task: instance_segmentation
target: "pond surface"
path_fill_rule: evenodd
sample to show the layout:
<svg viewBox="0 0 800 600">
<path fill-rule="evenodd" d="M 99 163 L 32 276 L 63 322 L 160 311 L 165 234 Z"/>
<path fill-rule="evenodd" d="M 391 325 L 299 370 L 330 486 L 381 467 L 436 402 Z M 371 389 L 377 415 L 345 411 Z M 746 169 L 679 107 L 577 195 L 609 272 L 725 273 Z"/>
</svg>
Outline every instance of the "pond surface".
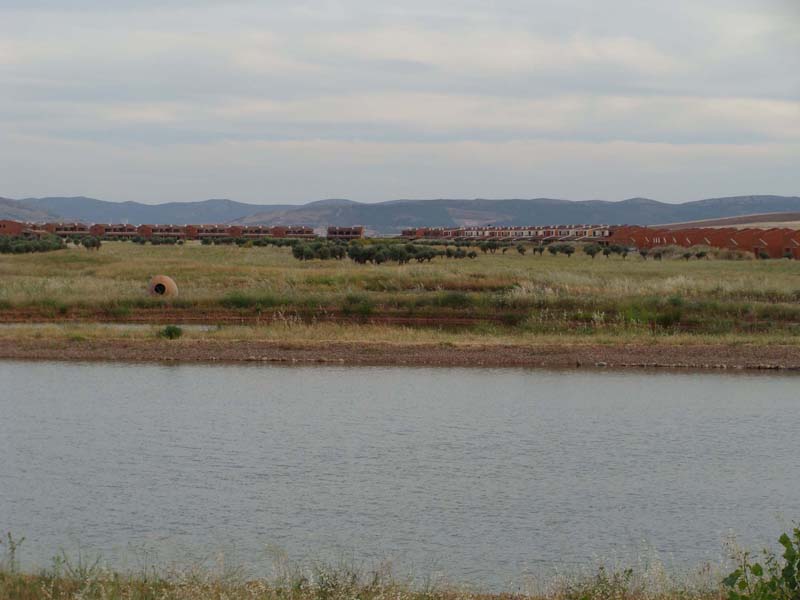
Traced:
<svg viewBox="0 0 800 600">
<path fill-rule="evenodd" d="M 368 569 L 389 560 L 397 572 L 506 589 L 525 576 L 592 566 L 598 560 L 632 559 L 656 553 L 669 567 L 683 569 L 723 559 L 725 538 L 734 533 L 740 544 L 757 549 L 770 544 L 800 516 L 800 377 L 776 375 L 457 369 L 102 364 L 90 363 L 0 362 L 0 530 L 27 537 L 20 552 L 27 565 L 45 565 L 61 549 L 98 554 L 117 567 L 132 568 L 144 560 L 161 564 L 205 561 L 224 551 L 227 560 L 266 575 L 277 548 L 295 560 L 351 561 Z"/>
</svg>

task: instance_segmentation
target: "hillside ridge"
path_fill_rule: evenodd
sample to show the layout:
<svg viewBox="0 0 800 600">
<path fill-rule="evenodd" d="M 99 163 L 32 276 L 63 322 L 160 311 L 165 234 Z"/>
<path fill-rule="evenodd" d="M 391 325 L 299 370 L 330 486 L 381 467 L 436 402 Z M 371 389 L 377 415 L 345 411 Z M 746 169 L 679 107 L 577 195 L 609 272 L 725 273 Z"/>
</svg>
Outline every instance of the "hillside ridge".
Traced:
<svg viewBox="0 0 800 600">
<path fill-rule="evenodd" d="M 212 199 L 193 202 L 168 202 L 160 204 L 146 204 L 132 201 L 113 202 L 80 196 L 13 199 L 0 198 L 0 217 L 37 222 L 53 220 L 111 223 L 194 224 L 211 223 L 253 225 L 286 225 L 303 224 L 318 228 L 330 225 L 363 225 L 372 233 L 396 234 L 403 228 L 430 226 L 535 225 L 566 223 L 589 223 L 649 225 L 697 221 L 769 213 L 800 212 L 800 196 L 751 195 L 707 199 L 675 204 L 639 197 L 619 201 L 597 200 L 570 200 L 547 198 L 515 199 L 401 199 L 372 203 L 366 203 L 343 199 L 320 200 L 301 205 L 277 204 L 249 204 L 227 199 Z"/>
</svg>

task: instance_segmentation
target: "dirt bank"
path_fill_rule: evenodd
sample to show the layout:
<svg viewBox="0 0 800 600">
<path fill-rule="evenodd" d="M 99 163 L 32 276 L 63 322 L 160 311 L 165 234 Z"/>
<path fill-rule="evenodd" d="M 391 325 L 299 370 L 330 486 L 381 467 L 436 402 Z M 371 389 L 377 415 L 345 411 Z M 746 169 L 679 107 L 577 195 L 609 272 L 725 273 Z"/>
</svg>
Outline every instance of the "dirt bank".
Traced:
<svg viewBox="0 0 800 600">
<path fill-rule="evenodd" d="M 300 364 L 311 363 L 361 365 L 461 366 L 471 367 L 492 366 L 573 368 L 578 367 L 638 368 L 654 367 L 708 369 L 765 369 L 800 370 L 800 348 L 791 346 L 735 345 L 693 345 L 681 346 L 630 344 L 608 345 L 464 345 L 427 344 L 268 342 L 261 341 L 163 340 L 131 340 L 77 341 L 34 339 L 0 340 L 0 359 L 202 362 L 226 361 Z"/>
</svg>

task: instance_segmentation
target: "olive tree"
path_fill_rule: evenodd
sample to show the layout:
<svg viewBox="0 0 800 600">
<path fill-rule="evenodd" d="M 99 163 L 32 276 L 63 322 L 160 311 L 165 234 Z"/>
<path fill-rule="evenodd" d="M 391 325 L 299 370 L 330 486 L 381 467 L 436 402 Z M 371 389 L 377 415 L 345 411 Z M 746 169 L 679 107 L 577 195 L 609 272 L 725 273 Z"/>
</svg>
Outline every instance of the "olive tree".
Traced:
<svg viewBox="0 0 800 600">
<path fill-rule="evenodd" d="M 593 259 L 601 250 L 600 246 L 596 244 L 587 244 L 583 249 L 585 254 L 589 255 Z"/>
</svg>

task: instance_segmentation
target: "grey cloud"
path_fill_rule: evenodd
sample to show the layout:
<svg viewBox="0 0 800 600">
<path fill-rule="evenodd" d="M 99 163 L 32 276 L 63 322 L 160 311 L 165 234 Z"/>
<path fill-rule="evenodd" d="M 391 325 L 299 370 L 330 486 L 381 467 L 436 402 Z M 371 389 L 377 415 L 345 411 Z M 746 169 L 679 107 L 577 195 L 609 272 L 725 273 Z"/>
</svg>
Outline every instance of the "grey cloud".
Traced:
<svg viewBox="0 0 800 600">
<path fill-rule="evenodd" d="M 43 194 L 35 165 L 24 168 L 23 157 L 48 163 L 49 185 L 73 186 L 70 169 L 57 147 L 117 149 L 102 159 L 126 161 L 106 166 L 107 186 L 113 187 L 114 172 L 140 171 L 190 197 L 212 195 L 190 172 L 192 161 L 224 143 L 240 149 L 264 142 L 270 159 L 290 173 L 301 173 L 310 165 L 333 190 L 301 193 L 283 177 L 272 181 L 304 199 L 321 195 L 373 196 L 379 184 L 406 177 L 412 166 L 416 188 L 404 183 L 405 196 L 426 196 L 471 182 L 485 195 L 497 195 L 481 186 L 493 184 L 503 190 L 553 184 L 573 175 L 575 163 L 593 164 L 591 149 L 625 142 L 690 149 L 707 144 L 739 151 L 761 148 L 773 161 L 739 161 L 735 174 L 719 162 L 724 153 L 692 154 L 695 164 L 727 175 L 716 180 L 722 188 L 735 181 L 744 191 L 798 193 L 798 158 L 793 152 L 800 121 L 800 9 L 792 0 L 623 1 L 557 0 L 410 0 L 400 3 L 371 0 L 307 1 L 199 1 L 0 0 L 0 129 L 15 136 L 17 154 L 0 165 L 0 179 L 23 195 Z M 459 152 L 465 142 L 500 151 L 510 143 L 528 143 L 539 152 L 570 143 L 581 156 L 562 155 L 548 164 L 549 174 L 532 174 L 511 164 L 477 163 Z M 330 168 L 323 159 L 285 150 L 287 143 L 311 144 L 319 141 L 352 149 L 357 155 Z M 658 157 L 669 164 L 637 166 L 644 186 L 647 173 L 666 191 L 682 185 L 687 192 L 696 182 L 684 177 L 679 184 L 660 175 L 686 164 L 665 150 Z M 247 156 L 227 155 L 219 180 L 258 184 Z M 597 196 L 625 187 L 598 168 L 583 171 L 598 184 Z M 400 157 L 403 147 L 420 152 L 435 147 L 437 168 L 426 168 L 418 157 Z M 169 148 L 183 159 L 151 164 L 141 147 L 160 157 Z M 114 197 L 125 198 L 131 181 L 120 173 Z M 379 143 L 378 163 L 357 153 Z M 784 189 L 749 189 L 764 180 Z M 234 184 L 241 196 L 253 197 L 255 190 Z M 88 193 L 93 190 L 59 188 L 56 193 Z M 531 189 L 515 195 L 543 195 L 545 190 Z M 170 167 L 183 173 L 176 185 Z M 445 98 L 427 106 L 425 97 Z M 213 195 L 234 195 L 221 189 Z"/>
</svg>

